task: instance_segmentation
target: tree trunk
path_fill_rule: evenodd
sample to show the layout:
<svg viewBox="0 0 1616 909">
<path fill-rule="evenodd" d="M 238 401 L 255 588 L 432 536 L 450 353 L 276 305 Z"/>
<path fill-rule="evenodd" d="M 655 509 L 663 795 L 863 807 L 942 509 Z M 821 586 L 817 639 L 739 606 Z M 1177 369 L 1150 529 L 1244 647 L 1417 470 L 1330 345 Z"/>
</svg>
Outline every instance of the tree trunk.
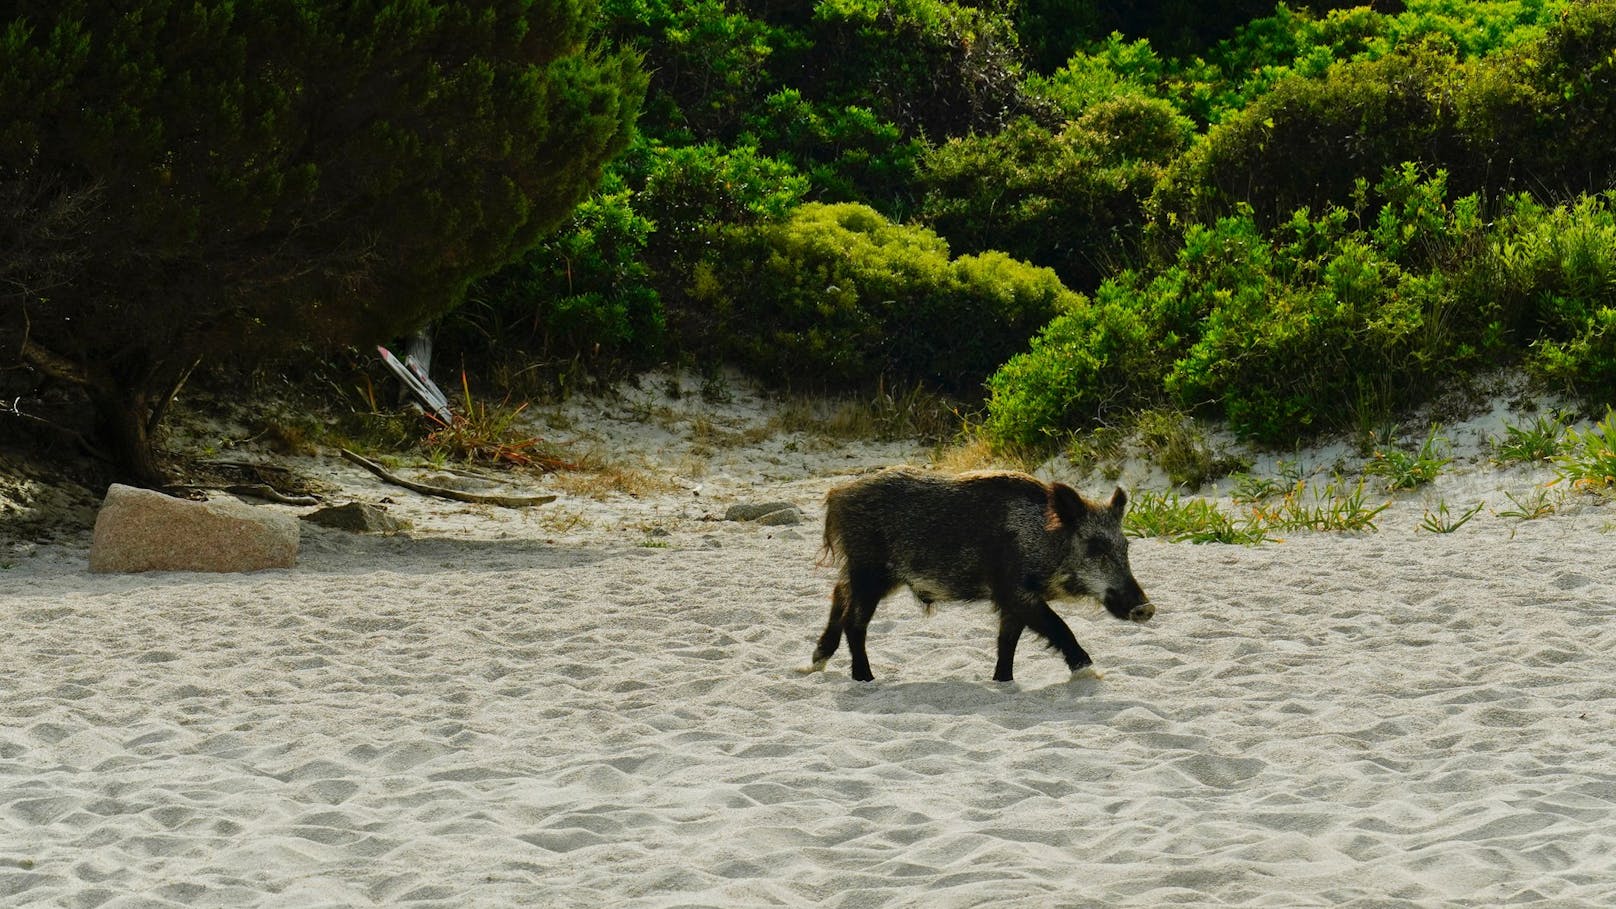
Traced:
<svg viewBox="0 0 1616 909">
<path fill-rule="evenodd" d="M 152 382 L 152 371 L 119 371 L 95 364 L 87 365 L 56 353 L 25 339 L 22 348 L 23 358 L 42 372 L 82 388 L 94 410 L 96 440 L 112 462 L 119 481 L 147 488 L 159 488 L 168 484 L 168 477 L 158 465 L 151 435 L 158 417 L 196 364 L 179 375 L 169 392 L 154 404 L 151 392 L 146 389 Z"/>
<path fill-rule="evenodd" d="M 150 405 L 146 392 L 124 388 L 109 389 L 91 386 L 86 389 L 94 409 L 98 441 L 113 460 L 119 481 L 147 488 L 157 488 L 168 484 L 167 477 L 157 464 L 153 442 L 149 431 Z"/>
</svg>

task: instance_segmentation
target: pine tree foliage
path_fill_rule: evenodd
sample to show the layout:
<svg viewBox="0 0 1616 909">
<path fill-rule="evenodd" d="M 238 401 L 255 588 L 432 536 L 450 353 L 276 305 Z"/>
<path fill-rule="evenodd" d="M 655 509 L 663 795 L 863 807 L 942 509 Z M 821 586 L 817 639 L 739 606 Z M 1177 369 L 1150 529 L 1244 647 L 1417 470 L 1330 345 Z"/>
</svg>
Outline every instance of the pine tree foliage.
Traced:
<svg viewBox="0 0 1616 909">
<path fill-rule="evenodd" d="M 20 0 L 0 27 L 0 254 L 0 351 L 85 385 L 98 413 L 103 438 L 135 479 L 154 480 L 148 435 L 171 390 L 202 357 L 232 358 L 281 351 L 308 341 L 348 343 L 384 339 L 455 307 L 469 282 L 512 261 L 554 229 L 599 180 L 604 164 L 628 142 L 646 85 L 634 55 L 603 49 L 590 39 L 595 10 L 586 0 L 255 0 L 247 2 Z"/>
</svg>

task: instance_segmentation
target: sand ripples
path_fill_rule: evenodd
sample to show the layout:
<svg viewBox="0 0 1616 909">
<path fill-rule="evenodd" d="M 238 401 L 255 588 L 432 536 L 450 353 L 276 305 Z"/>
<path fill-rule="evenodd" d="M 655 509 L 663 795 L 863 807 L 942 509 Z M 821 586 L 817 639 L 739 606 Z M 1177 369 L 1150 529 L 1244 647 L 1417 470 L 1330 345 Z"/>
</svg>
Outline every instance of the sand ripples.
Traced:
<svg viewBox="0 0 1616 909">
<path fill-rule="evenodd" d="M 675 535 L 668 548 L 315 536 L 297 570 L 223 578 L 196 575 L 88 576 L 74 546 L 47 548 L 0 580 L 0 901 L 8 905 L 913 906 L 1249 905 L 1253 906 L 1616 905 L 1616 557 L 1594 514 L 1437 539 L 1392 531 L 1360 538 L 1304 537 L 1255 549 L 1136 544 L 1134 568 L 1160 607 L 1157 622 L 1139 627 L 1065 608 L 1106 680 L 1067 682 L 1059 660 L 1028 644 L 1015 685 L 991 684 L 992 620 L 983 606 L 946 604 L 929 620 L 900 597 L 882 607 L 870 634 L 876 684 L 853 684 L 841 653 L 823 675 L 797 676 L 823 618 L 829 582 L 807 533 L 701 528 L 720 548 Z"/>
</svg>

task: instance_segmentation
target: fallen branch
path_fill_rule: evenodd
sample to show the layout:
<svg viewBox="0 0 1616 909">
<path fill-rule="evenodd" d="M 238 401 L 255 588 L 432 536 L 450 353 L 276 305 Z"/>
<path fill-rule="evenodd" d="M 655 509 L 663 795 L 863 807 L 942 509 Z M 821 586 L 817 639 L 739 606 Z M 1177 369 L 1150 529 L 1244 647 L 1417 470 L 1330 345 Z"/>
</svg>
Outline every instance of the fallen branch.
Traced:
<svg viewBox="0 0 1616 909">
<path fill-rule="evenodd" d="M 311 495 L 292 495 L 282 492 L 267 484 L 238 484 L 224 487 L 223 491 L 235 495 L 259 498 L 282 504 L 297 506 L 311 506 L 320 504 L 321 498 Z"/>
<path fill-rule="evenodd" d="M 380 465 L 344 448 L 340 454 L 346 459 L 363 467 L 383 480 L 418 493 L 477 504 L 488 504 L 509 507 L 525 507 L 541 505 L 556 500 L 556 495 L 526 496 L 513 496 L 472 493 L 419 483 L 404 479 L 393 474 Z"/>
</svg>

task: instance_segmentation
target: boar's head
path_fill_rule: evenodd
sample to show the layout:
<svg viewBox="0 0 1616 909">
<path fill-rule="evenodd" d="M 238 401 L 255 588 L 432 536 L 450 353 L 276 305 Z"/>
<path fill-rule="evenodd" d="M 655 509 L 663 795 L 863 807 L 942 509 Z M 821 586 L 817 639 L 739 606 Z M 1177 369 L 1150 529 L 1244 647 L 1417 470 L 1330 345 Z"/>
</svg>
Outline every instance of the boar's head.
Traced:
<svg viewBox="0 0 1616 909">
<path fill-rule="evenodd" d="M 1128 541 L 1122 530 L 1122 521 L 1128 502 L 1127 494 L 1120 488 L 1115 489 L 1109 503 L 1101 504 L 1086 500 L 1070 487 L 1056 482 L 1051 489 L 1051 503 L 1058 526 L 1051 529 L 1070 536 L 1060 566 L 1051 580 L 1054 592 L 1069 597 L 1091 596 L 1099 600 L 1110 613 L 1119 618 L 1142 622 L 1154 615 L 1154 609 L 1131 572 L 1128 554 Z"/>
</svg>

